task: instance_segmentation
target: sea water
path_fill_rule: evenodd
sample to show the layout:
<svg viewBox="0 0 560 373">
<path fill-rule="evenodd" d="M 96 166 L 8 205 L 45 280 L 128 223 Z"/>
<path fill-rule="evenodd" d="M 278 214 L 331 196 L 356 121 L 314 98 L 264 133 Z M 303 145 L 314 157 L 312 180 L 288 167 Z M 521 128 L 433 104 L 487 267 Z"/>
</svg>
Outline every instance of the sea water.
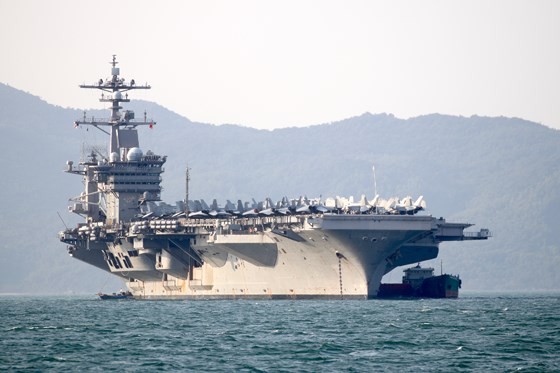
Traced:
<svg viewBox="0 0 560 373">
<path fill-rule="evenodd" d="M 240 300 L 208 301 L 102 301 L 93 296 L 0 296 L 0 370 L 19 371 L 194 371 L 267 371 L 304 372 L 357 371 L 361 372 L 390 371 L 439 371 L 444 372 L 467 371 L 560 371 L 560 294 L 488 294 L 464 293 L 457 299 L 297 301 Z"/>
</svg>

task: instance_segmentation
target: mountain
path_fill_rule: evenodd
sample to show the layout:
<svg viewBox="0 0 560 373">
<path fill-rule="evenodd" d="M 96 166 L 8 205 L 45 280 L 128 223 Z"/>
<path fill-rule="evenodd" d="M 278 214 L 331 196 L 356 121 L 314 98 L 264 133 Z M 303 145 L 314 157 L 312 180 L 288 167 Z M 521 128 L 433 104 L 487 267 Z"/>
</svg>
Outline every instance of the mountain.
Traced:
<svg viewBox="0 0 560 373">
<path fill-rule="evenodd" d="M 374 192 L 372 168 L 375 164 L 378 193 L 384 198 L 424 195 L 430 214 L 454 221 L 477 223 L 473 229 L 489 228 L 495 236 L 487 242 L 442 243 L 439 258 L 429 264 L 439 269 L 441 260 L 444 272 L 461 274 L 465 290 L 560 290 L 560 243 L 558 239 L 560 202 L 560 131 L 518 118 L 460 117 L 435 114 L 403 120 L 388 114 L 365 114 L 340 121 L 301 128 L 260 130 L 234 125 L 212 125 L 193 122 L 152 102 L 137 101 L 130 105 L 138 117 L 145 111 L 158 122 L 153 129 L 141 129 L 141 148 L 168 156 L 164 175 L 162 199 L 170 204 L 184 198 L 185 166 L 191 167 L 190 199 L 227 201 L 290 197 L 344 196 L 365 194 L 372 199 Z M 0 84 L 0 121 L 3 176 L 0 180 L 0 253 L 4 265 L 0 274 L 0 292 L 36 292 L 40 293 L 95 292 L 104 286 L 108 292 L 122 285 L 113 277 L 69 257 L 56 235 L 65 225 L 74 225 L 80 219 L 67 212 L 68 198 L 79 195 L 82 190 L 81 179 L 62 173 L 66 160 L 79 161 L 80 155 L 92 146 L 106 144 L 106 135 L 92 128 L 73 128 L 72 122 L 83 115 L 83 111 L 53 106 L 28 93 Z M 398 269 L 386 277 L 397 282 L 403 273 Z M 92 111 L 87 116 L 106 117 L 109 111 Z"/>
</svg>

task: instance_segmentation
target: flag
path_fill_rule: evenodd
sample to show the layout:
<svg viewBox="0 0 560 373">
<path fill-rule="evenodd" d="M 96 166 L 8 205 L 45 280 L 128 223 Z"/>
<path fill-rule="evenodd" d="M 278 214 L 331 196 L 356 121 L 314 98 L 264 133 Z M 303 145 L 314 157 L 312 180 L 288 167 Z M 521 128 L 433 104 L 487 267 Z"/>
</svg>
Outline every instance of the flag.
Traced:
<svg viewBox="0 0 560 373">
<path fill-rule="evenodd" d="M 149 128 L 152 129 L 153 127 L 153 121 L 151 121 L 149 125 Z"/>
<path fill-rule="evenodd" d="M 74 128 L 76 128 L 80 125 L 79 124 L 76 120 L 74 123 Z"/>
</svg>

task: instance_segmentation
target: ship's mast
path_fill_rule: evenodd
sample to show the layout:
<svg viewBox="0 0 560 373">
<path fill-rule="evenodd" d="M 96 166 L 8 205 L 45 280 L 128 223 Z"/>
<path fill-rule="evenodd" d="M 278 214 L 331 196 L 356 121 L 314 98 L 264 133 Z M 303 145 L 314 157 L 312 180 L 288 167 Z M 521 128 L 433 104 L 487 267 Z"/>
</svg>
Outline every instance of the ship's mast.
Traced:
<svg viewBox="0 0 560 373">
<path fill-rule="evenodd" d="M 188 213 L 189 213 L 189 208 L 188 204 L 189 198 L 189 191 L 190 173 L 190 169 L 187 164 L 185 176 L 186 185 L 184 186 L 186 187 L 185 194 L 185 212 Z"/>
<path fill-rule="evenodd" d="M 95 84 L 82 84 L 79 88 L 97 89 L 110 94 L 102 93 L 99 101 L 104 102 L 111 103 L 111 117 L 104 120 L 86 119 L 84 114 L 83 120 L 74 122 L 74 126 L 85 125 L 91 125 L 110 135 L 111 137 L 109 145 L 109 154 L 115 153 L 119 154 L 119 145 L 118 134 L 120 129 L 125 127 L 129 128 L 133 128 L 139 125 L 149 125 L 150 127 L 156 124 L 153 120 L 148 121 L 145 115 L 143 122 L 134 120 L 134 112 L 127 110 L 122 113 L 120 111 L 122 108 L 119 103 L 125 102 L 129 102 L 128 93 L 122 94 L 124 92 L 141 89 L 145 90 L 152 88 L 147 84 L 141 85 L 137 85 L 134 79 L 127 81 L 120 77 L 120 70 L 117 65 L 116 55 L 113 55 L 112 62 L 111 77 L 106 79 L 101 79 Z M 110 126 L 110 133 L 99 127 Z"/>
</svg>

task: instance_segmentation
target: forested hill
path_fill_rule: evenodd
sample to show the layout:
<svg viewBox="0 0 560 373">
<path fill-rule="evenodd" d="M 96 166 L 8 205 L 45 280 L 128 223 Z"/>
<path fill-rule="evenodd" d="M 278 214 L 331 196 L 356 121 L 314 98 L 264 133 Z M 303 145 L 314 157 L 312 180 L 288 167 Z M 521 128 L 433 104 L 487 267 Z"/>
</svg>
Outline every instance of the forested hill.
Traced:
<svg viewBox="0 0 560 373">
<path fill-rule="evenodd" d="M 495 236 L 487 242 L 443 243 L 438 260 L 430 264 L 438 268 L 442 259 L 444 271 L 461 275 L 465 289 L 506 290 L 560 289 L 560 241 L 557 236 L 560 226 L 557 214 L 560 209 L 560 132 L 545 126 L 517 118 L 461 117 L 434 114 L 403 120 L 388 114 L 365 114 L 340 121 L 301 128 L 258 130 L 236 125 L 211 125 L 192 122 L 154 103 L 140 101 L 131 105 L 139 118 L 145 110 L 158 121 L 153 129 L 141 128 L 141 147 L 169 157 L 165 168 L 163 200 L 170 203 L 184 198 L 184 172 L 187 162 L 191 170 L 190 198 L 210 201 L 215 198 L 219 201 L 291 197 L 345 196 L 366 194 L 371 199 L 374 193 L 372 166 L 375 165 L 377 189 L 382 198 L 424 195 L 429 213 L 447 220 L 476 223 L 474 229 L 489 228 Z M 0 84 L 1 165 L 4 175 L 1 179 L 0 249 L 5 267 L 0 274 L 0 292 L 34 292 L 97 291 L 108 276 L 67 256 L 64 245 L 58 242 L 56 233 L 64 227 L 57 215 L 58 211 L 68 225 L 77 220 L 66 212 L 67 200 L 83 191 L 80 179 L 62 172 L 67 159 L 78 161 L 83 148 L 106 143 L 106 135 L 92 128 L 73 128 L 72 122 L 83 115 L 83 111 L 52 106 L 34 96 Z M 106 117 L 109 111 L 90 111 L 87 116 Z M 397 281 L 402 277 L 399 268 L 390 280 Z"/>
</svg>

